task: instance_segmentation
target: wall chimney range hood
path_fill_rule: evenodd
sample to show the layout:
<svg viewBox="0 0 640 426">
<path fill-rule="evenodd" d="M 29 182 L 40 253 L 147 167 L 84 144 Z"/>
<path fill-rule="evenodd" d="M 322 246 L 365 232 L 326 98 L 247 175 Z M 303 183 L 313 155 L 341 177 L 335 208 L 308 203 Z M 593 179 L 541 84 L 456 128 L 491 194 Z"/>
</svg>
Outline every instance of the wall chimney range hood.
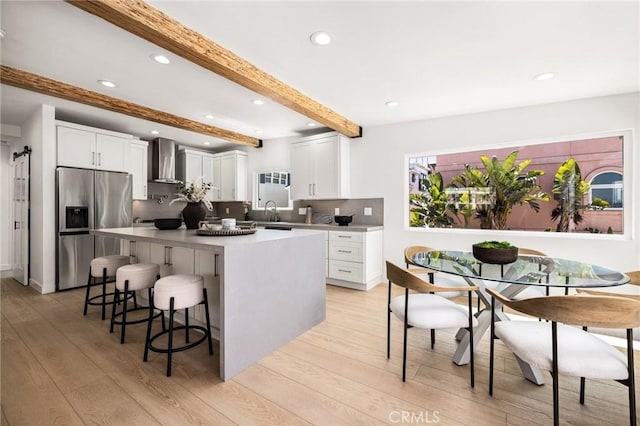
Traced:
<svg viewBox="0 0 640 426">
<path fill-rule="evenodd" d="M 167 183 L 179 183 L 175 176 L 176 164 L 176 144 L 174 140 L 163 138 L 156 138 L 152 140 L 152 180 L 156 182 Z"/>
</svg>

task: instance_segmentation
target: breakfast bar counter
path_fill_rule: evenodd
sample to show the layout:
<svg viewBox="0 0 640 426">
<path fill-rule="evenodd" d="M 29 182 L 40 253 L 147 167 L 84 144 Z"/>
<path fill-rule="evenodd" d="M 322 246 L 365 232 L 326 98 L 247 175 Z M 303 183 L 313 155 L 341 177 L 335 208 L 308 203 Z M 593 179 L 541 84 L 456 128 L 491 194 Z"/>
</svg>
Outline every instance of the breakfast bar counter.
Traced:
<svg viewBox="0 0 640 426">
<path fill-rule="evenodd" d="M 180 229 L 167 230 L 145 227 L 129 227 L 94 230 L 92 234 L 121 239 L 122 254 L 131 256 L 134 261 L 160 264 L 162 276 L 180 273 L 195 273 L 203 276 L 209 297 L 209 310 L 212 317 L 212 332 L 220 341 L 220 378 L 227 380 L 325 319 L 325 237 L 317 231 L 295 229 L 290 231 L 259 229 L 254 234 L 230 236 L 198 236 L 195 230 Z M 205 313 L 197 311 L 190 314 L 190 321 L 202 321 Z"/>
</svg>

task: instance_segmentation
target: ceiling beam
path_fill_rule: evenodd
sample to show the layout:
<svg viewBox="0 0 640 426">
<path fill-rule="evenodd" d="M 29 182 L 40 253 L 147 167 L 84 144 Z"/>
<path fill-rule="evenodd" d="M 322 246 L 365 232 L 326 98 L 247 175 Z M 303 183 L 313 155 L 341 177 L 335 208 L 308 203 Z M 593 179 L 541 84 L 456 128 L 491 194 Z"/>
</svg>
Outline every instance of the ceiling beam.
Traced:
<svg viewBox="0 0 640 426">
<path fill-rule="evenodd" d="M 0 83 L 43 94 L 76 102 L 142 119 L 226 140 L 235 143 L 257 147 L 261 146 L 261 140 L 248 136 L 202 123 L 161 111 L 71 85 L 4 65 L 0 65 Z"/>
<path fill-rule="evenodd" d="M 357 124 L 342 116 L 258 68 L 237 55 L 182 24 L 141 0 L 65 0 L 70 3 L 123 29 L 253 91 L 271 99 L 299 113 L 349 137 L 360 137 L 363 129 Z"/>
</svg>

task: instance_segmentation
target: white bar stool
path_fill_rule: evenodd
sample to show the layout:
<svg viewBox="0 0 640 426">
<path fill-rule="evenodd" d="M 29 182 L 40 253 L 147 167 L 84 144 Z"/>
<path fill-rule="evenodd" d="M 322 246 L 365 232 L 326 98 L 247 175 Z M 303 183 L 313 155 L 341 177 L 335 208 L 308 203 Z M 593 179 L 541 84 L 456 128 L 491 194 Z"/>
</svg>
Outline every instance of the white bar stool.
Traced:
<svg viewBox="0 0 640 426">
<path fill-rule="evenodd" d="M 166 330 L 163 313 L 150 311 L 150 317 L 146 317 L 132 320 L 127 318 L 127 314 L 135 311 L 146 310 L 146 307 L 134 307 L 134 309 L 128 309 L 127 298 L 137 291 L 147 289 L 149 303 L 151 303 L 152 295 L 152 289 L 155 283 L 160 277 L 159 273 L 160 269 L 159 265 L 151 263 L 141 263 L 137 264 L 130 264 L 122 266 L 116 270 L 115 299 L 119 300 L 120 293 L 124 292 L 124 297 L 121 311 L 117 312 L 115 302 L 112 306 L 112 311 L 110 325 L 110 333 L 114 332 L 114 325 L 121 325 L 120 342 L 122 345 L 125 341 L 126 324 L 137 324 L 151 321 L 158 317 L 162 317 L 163 329 Z"/>
<path fill-rule="evenodd" d="M 102 306 L 102 320 L 105 320 L 106 306 L 112 304 L 119 303 L 115 296 L 115 292 L 111 292 L 107 293 L 106 284 L 111 283 L 115 281 L 116 272 L 119 267 L 129 264 L 129 256 L 109 255 L 95 258 L 91 261 L 89 271 L 84 306 L 83 315 L 87 316 L 87 310 L 89 305 Z M 102 285 L 102 290 L 101 294 L 90 297 L 91 287 Z M 111 297 L 111 301 L 107 301 L 107 297 Z M 96 279 L 102 278 L 101 282 Z"/>
<path fill-rule="evenodd" d="M 209 352 L 212 356 L 213 351 L 207 293 L 204 287 L 204 279 L 201 275 L 185 274 L 178 274 L 165 277 L 158 280 L 155 284 L 153 294 L 149 308 L 151 317 L 153 309 L 169 310 L 169 328 L 151 337 L 152 321 L 150 317 L 148 322 L 146 340 L 143 361 L 147 362 L 149 350 L 161 353 L 167 353 L 167 366 L 166 375 L 171 377 L 171 364 L 173 352 L 179 352 L 196 346 L 206 339 L 208 340 Z M 188 308 L 199 305 L 204 304 L 206 327 L 195 325 L 189 325 Z M 173 331 L 185 329 L 185 345 L 176 347 L 173 346 Z M 185 324 L 174 328 L 174 312 L 179 309 L 184 309 Z M 168 333 L 168 343 L 167 348 L 160 348 L 153 345 L 154 340 Z M 189 342 L 189 330 L 198 330 L 204 334 L 194 342 Z"/>
</svg>

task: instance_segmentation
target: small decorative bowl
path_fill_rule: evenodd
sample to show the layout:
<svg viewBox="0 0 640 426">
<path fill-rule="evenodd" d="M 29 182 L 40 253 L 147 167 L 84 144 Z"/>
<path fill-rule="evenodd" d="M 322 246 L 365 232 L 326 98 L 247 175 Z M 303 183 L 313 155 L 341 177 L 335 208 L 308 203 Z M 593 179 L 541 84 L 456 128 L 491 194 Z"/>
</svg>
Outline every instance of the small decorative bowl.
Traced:
<svg viewBox="0 0 640 426">
<path fill-rule="evenodd" d="M 163 230 L 178 229 L 182 224 L 182 218 L 160 218 L 158 219 L 154 219 L 154 226 L 159 229 Z"/>
<path fill-rule="evenodd" d="M 334 218 L 335 222 L 339 224 L 339 226 L 348 226 L 348 224 L 352 222 L 353 216 L 351 215 L 346 216 L 336 215 L 338 216 L 334 216 Z"/>
<path fill-rule="evenodd" d="M 478 260 L 484 263 L 495 264 L 504 264 L 513 263 L 518 257 L 518 247 L 504 248 L 494 248 L 482 247 L 475 243 L 472 247 L 473 256 Z"/>
</svg>

